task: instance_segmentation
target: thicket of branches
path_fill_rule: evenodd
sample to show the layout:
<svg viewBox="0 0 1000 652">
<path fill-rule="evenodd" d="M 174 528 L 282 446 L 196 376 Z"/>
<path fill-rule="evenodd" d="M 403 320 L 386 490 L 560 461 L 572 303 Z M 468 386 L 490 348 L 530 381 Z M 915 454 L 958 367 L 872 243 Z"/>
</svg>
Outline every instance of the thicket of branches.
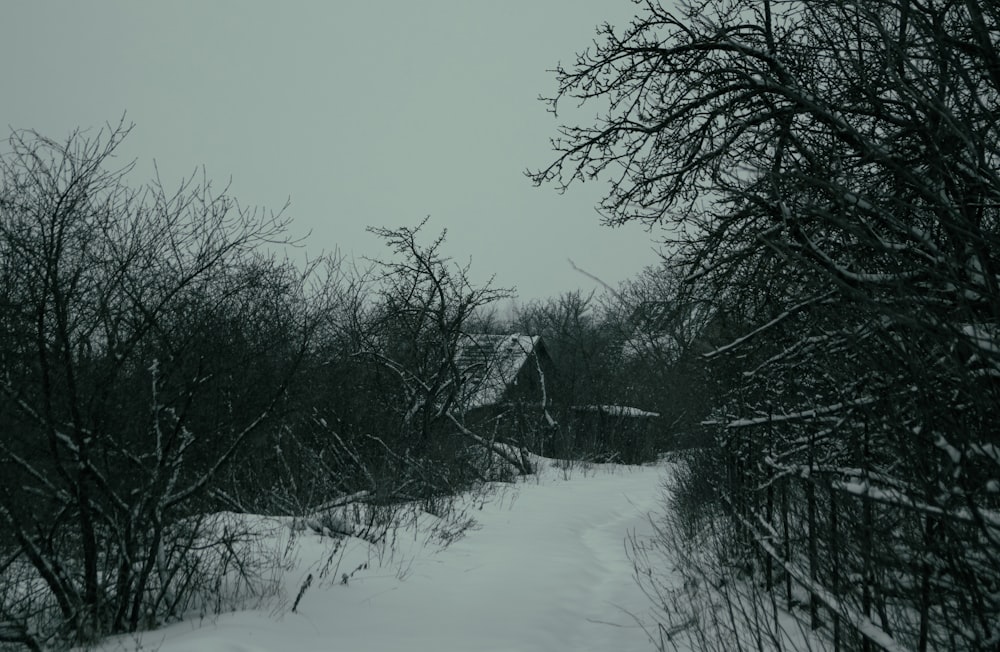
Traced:
<svg viewBox="0 0 1000 652">
<path fill-rule="evenodd" d="M 549 381 L 553 415 L 559 423 L 560 435 L 578 446 L 576 451 L 568 450 L 566 454 L 581 457 L 603 453 L 612 455 L 623 452 L 615 449 L 616 433 L 608 431 L 601 439 L 612 448 L 599 449 L 594 442 L 578 441 L 574 431 L 574 413 L 586 406 L 623 406 L 659 414 L 641 435 L 642 456 L 632 461 L 650 462 L 663 452 L 696 445 L 698 423 L 709 415 L 720 380 L 707 374 L 698 354 L 725 340 L 727 330 L 701 300 L 680 294 L 682 281 L 669 263 L 649 268 L 615 288 L 607 288 L 603 293 L 574 291 L 544 300 L 536 300 L 517 306 L 506 330 L 540 335 L 555 365 Z M 605 427 L 614 430 L 616 424 L 606 422 Z M 630 424 L 617 424 L 627 430 Z"/>
<path fill-rule="evenodd" d="M 308 276 L 261 252 L 260 245 L 283 237 L 283 218 L 244 208 L 208 184 L 191 182 L 172 192 L 155 182 L 137 190 L 124 183 L 129 167 L 113 169 L 113 154 L 129 129 L 119 126 L 90 137 L 78 133 L 59 143 L 32 132 L 13 132 L 0 166 L 0 361 L 0 514 L 2 529 L 0 569 L 4 574 L 0 637 L 36 647 L 89 641 L 105 633 L 135 630 L 181 614 L 220 577 L 239 548 L 242 533 L 213 534 L 204 519 L 207 494 L 239 451 L 280 421 L 290 384 L 321 320 L 325 287 L 309 287 Z"/>
<path fill-rule="evenodd" d="M 738 372 L 704 428 L 715 444 L 695 458 L 694 484 L 715 493 L 686 506 L 719 505 L 740 545 L 738 554 L 766 589 L 782 596 L 775 609 L 792 610 L 805 591 L 804 619 L 837 649 L 993 649 L 1000 641 L 1000 439 L 996 427 L 1000 366 L 1000 300 L 997 271 L 1000 117 L 1000 10 L 990 2 L 887 0 L 863 3 L 778 1 L 686 2 L 676 11 L 646 0 L 634 22 L 621 32 L 605 25 L 594 45 L 558 71 L 559 87 L 552 109 L 568 99 L 598 105 L 604 112 L 596 124 L 561 127 L 557 161 L 532 177 L 562 187 L 586 178 L 608 176 L 614 183 L 601 208 L 610 224 L 635 220 L 667 226 L 676 237 L 690 296 L 707 301 L 741 331 L 707 356 L 707 363 Z M 754 624 L 759 640 L 775 642 L 778 619 Z"/>
<path fill-rule="evenodd" d="M 115 152 L 130 130 L 121 124 L 92 135 L 77 132 L 58 142 L 31 131 L 13 131 L 0 161 L 0 640 L 37 649 L 89 643 L 105 635 L 148 628 L 183 616 L 226 608 L 236 594 L 259 595 L 277 560 L 259 550 L 260 532 L 228 512 L 311 516 L 354 503 L 388 508 L 412 500 L 446 511 L 448 496 L 483 481 L 530 471 L 525 452 L 514 445 L 482 436 L 466 425 L 456 397 L 469 389 L 456 366 L 456 345 L 471 318 L 507 292 L 470 284 L 464 269 L 439 254 L 443 235 L 426 246 L 419 239 L 420 228 L 376 229 L 392 256 L 366 270 L 344 270 L 337 259 L 320 258 L 300 269 L 273 253 L 288 241 L 286 217 L 240 206 L 233 198 L 194 178 L 172 192 L 157 181 L 136 188 L 127 183 L 131 165 L 115 167 Z"/>
<path fill-rule="evenodd" d="M 375 501 L 418 500 L 450 495 L 479 481 L 531 471 L 520 450 L 509 442 L 496 442 L 466 426 L 461 398 L 470 389 L 456 359 L 460 342 L 483 312 L 510 292 L 490 285 L 476 286 L 468 280 L 468 266 L 459 265 L 441 253 L 444 231 L 425 245 L 421 239 L 425 222 L 415 227 L 370 229 L 384 241 L 392 256 L 374 262 L 351 280 L 333 334 L 321 353 L 325 369 L 322 374 L 327 400 L 313 416 L 330 453 L 351 473 L 343 476 L 345 493 L 359 492 Z"/>
</svg>

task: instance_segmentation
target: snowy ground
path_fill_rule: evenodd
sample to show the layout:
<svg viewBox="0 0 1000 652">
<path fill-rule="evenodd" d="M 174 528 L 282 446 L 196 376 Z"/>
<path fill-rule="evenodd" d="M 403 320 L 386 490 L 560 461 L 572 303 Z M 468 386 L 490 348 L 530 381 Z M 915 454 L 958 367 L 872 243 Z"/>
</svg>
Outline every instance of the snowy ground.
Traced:
<svg viewBox="0 0 1000 652">
<path fill-rule="evenodd" d="M 566 474 L 554 468 L 499 491 L 469 508 L 479 526 L 443 550 L 427 541 L 426 527 L 399 530 L 393 554 L 375 560 L 359 540 L 350 540 L 331 560 L 332 540 L 315 534 L 301 535 L 295 543 L 296 567 L 285 575 L 285 599 L 253 609 L 178 624 L 146 634 L 140 641 L 130 637 L 107 641 L 100 650 L 150 650 L 198 652 L 233 652 L 334 650 L 392 652 L 591 650 L 623 652 L 653 649 L 637 619 L 648 622 L 650 602 L 634 582 L 632 565 L 626 554 L 625 541 L 630 531 L 641 537 L 650 533 L 647 514 L 660 508 L 663 468 L 603 466 Z M 290 606 L 308 574 L 318 578 L 328 560 L 335 566 L 304 593 L 294 614 Z M 345 573 L 350 576 L 346 585 L 339 581 Z M 368 568 L 351 572 L 368 561 Z"/>
</svg>

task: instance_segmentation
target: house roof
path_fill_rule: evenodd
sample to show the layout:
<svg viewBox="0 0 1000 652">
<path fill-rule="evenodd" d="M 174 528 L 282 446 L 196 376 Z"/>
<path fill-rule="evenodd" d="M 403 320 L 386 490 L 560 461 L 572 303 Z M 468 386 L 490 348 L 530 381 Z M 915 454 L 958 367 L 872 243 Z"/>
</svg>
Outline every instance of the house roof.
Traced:
<svg viewBox="0 0 1000 652">
<path fill-rule="evenodd" d="M 540 337 L 520 334 L 497 335 L 493 334 L 470 334 L 464 336 L 458 343 L 456 354 L 456 364 L 462 373 L 463 383 L 462 402 L 465 410 L 494 404 L 500 401 L 509 386 L 514 383 L 519 373 L 540 342 Z"/>
<path fill-rule="evenodd" d="M 627 418 L 652 418 L 659 417 L 660 413 L 643 410 L 635 407 L 620 405 L 586 405 L 584 406 L 573 406 L 573 410 L 580 412 L 593 412 L 608 416 Z"/>
</svg>

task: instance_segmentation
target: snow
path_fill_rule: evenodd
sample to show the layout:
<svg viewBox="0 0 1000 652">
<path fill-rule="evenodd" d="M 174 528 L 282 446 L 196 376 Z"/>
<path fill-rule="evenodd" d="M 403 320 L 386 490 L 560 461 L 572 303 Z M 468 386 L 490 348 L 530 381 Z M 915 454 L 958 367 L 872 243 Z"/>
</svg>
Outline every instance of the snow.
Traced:
<svg viewBox="0 0 1000 652">
<path fill-rule="evenodd" d="M 995 327 L 987 324 L 967 324 L 962 326 L 962 333 L 971 340 L 973 344 L 983 351 L 993 354 L 1000 353 L 1000 338 Z"/>
<path fill-rule="evenodd" d="M 831 483 L 832 488 L 857 496 L 867 497 L 878 502 L 903 507 L 917 511 L 984 526 L 989 531 L 1000 532 L 1000 511 L 975 507 L 971 509 L 967 507 L 954 507 L 944 508 L 913 497 L 907 493 L 896 489 L 872 486 L 868 481 L 835 481 Z"/>
<path fill-rule="evenodd" d="M 490 497 L 466 497 L 464 507 L 478 524 L 446 548 L 435 544 L 431 534 L 437 520 L 427 515 L 414 525 L 391 532 L 395 544 L 378 556 L 359 539 L 342 539 L 338 549 L 332 539 L 307 531 L 290 540 L 294 528 L 278 526 L 274 546 L 293 549 L 294 568 L 284 574 L 284 599 L 233 613 L 175 624 L 140 637 L 121 637 L 104 642 L 100 650 L 158 649 L 167 652 L 255 652 L 267 650 L 437 651 L 564 650 L 650 650 L 651 644 L 637 618 L 653 627 L 650 602 L 635 582 L 625 546 L 627 536 L 649 537 L 653 533 L 647 515 L 661 507 L 662 468 L 606 465 L 561 469 L 543 461 L 541 473 L 513 485 L 493 485 Z M 303 594 L 294 613 L 292 604 L 309 574 L 317 578 Z"/>
<path fill-rule="evenodd" d="M 804 572 L 793 565 L 785 561 L 784 557 L 772 546 L 771 539 L 755 535 L 757 545 L 790 574 L 800 586 L 805 587 L 832 611 L 848 622 L 868 639 L 887 652 L 904 652 L 908 649 L 897 643 L 890 634 L 876 624 L 869 618 L 840 601 L 838 597 L 829 592 L 819 583 L 807 576 Z"/>
<path fill-rule="evenodd" d="M 591 412 L 599 412 L 607 415 L 621 417 L 631 417 L 638 418 L 647 417 L 651 418 L 660 416 L 659 413 L 647 411 L 635 407 L 620 405 L 590 405 L 586 406 L 581 406 L 573 409 Z"/>
</svg>

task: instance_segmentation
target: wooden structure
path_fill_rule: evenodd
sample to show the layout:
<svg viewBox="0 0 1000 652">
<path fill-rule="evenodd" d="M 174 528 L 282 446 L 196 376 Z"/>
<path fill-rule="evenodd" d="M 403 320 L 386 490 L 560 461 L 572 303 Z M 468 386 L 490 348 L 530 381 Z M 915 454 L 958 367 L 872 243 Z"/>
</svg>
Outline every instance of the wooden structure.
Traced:
<svg viewBox="0 0 1000 652">
<path fill-rule="evenodd" d="M 534 452 L 544 455 L 544 441 L 550 431 L 557 427 L 549 412 L 552 402 L 547 383 L 554 376 L 554 368 L 541 337 L 519 334 L 478 334 L 464 336 L 459 343 L 456 356 L 456 364 L 461 374 L 463 383 L 458 400 L 459 410 L 467 423 L 474 426 L 481 435 L 523 446 Z"/>
<path fill-rule="evenodd" d="M 572 433 L 573 445 L 579 450 L 589 451 L 602 461 L 614 461 L 635 465 L 655 458 L 657 431 L 660 414 L 628 406 L 614 405 L 588 405 L 584 406 L 573 406 L 570 410 L 569 429 Z"/>
</svg>

